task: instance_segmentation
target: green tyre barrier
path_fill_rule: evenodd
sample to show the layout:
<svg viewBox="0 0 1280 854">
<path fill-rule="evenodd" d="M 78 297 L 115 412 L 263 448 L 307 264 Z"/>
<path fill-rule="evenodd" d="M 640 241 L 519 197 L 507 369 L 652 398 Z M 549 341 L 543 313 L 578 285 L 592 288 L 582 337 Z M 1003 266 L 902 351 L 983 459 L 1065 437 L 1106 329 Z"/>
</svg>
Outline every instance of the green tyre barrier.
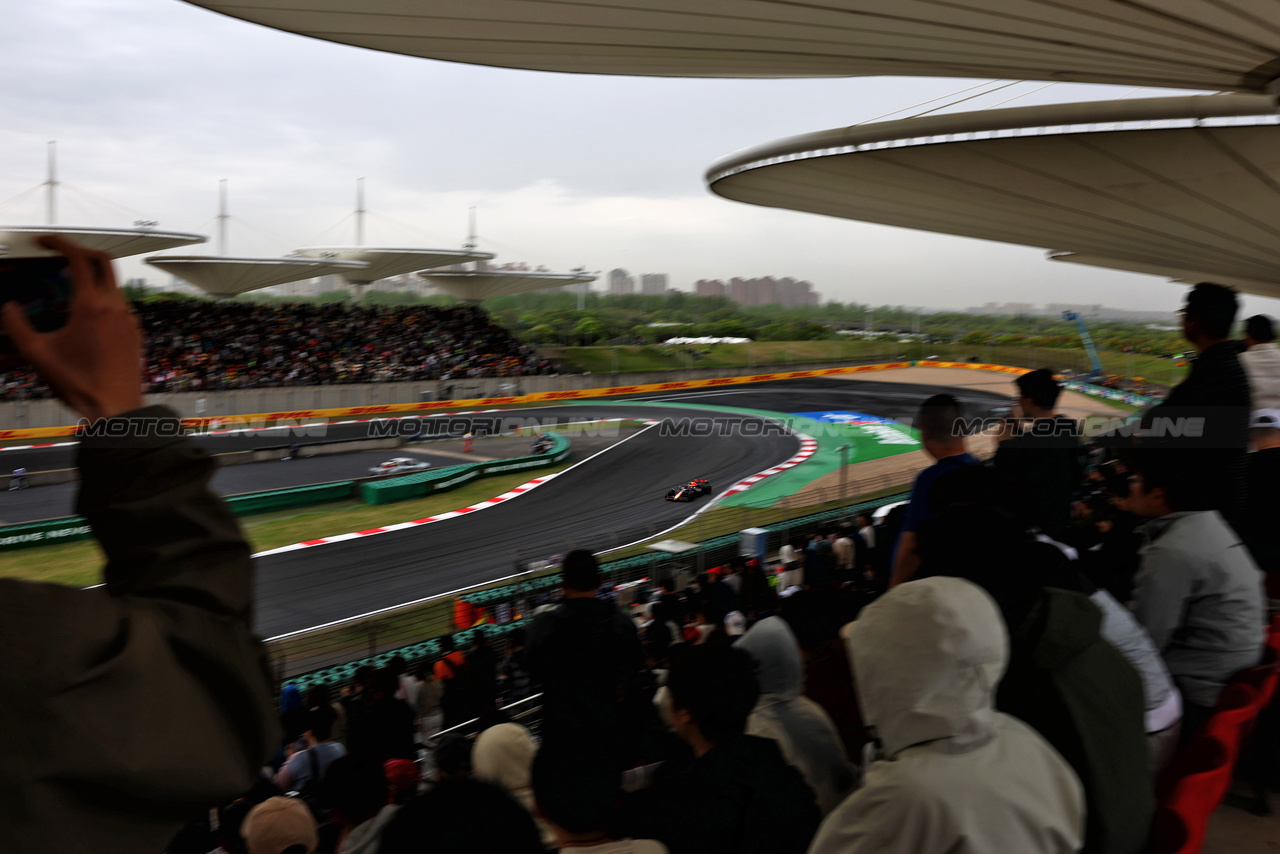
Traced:
<svg viewBox="0 0 1280 854">
<path fill-rule="evenodd" d="M 360 498 L 365 504 L 380 505 L 420 498 L 450 490 L 480 478 L 506 473 L 555 465 L 569 458 L 572 444 L 567 437 L 551 433 L 552 446 L 546 453 L 503 460 L 496 460 L 451 467 L 361 484 Z"/>
</svg>

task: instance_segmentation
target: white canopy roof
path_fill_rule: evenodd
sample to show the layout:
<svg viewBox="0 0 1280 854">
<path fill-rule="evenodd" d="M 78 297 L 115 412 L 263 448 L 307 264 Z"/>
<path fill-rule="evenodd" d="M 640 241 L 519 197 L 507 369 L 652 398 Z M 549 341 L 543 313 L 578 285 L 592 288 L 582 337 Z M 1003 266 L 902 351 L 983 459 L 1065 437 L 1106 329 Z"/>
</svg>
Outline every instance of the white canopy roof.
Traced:
<svg viewBox="0 0 1280 854">
<path fill-rule="evenodd" d="M 146 263 L 171 273 L 213 296 L 232 296 L 267 287 L 364 267 L 364 262 L 302 258 L 247 258 L 212 256 L 154 256 L 145 259 Z"/>
<path fill-rule="evenodd" d="M 1064 105 L 969 113 L 856 126 L 794 137 L 742 152 L 713 166 L 706 177 L 714 193 L 738 201 L 911 228 L 1040 247 L 1070 254 L 1063 259 L 1182 278 L 1220 280 L 1257 294 L 1280 296 L 1280 121 L 1270 96 L 1232 95 Z"/>
<path fill-rule="evenodd" d="M 339 0 L 189 0 L 197 5 L 267 26 L 327 40 L 401 54 L 485 65 L 570 72 L 691 77 L 820 77 L 898 75 L 1061 80 L 1216 90 L 1260 91 L 1280 73 L 1280 0 L 1071 0 L 828 0 L 814 4 L 771 0 L 576 0 L 570 4 L 556 0 Z"/>
<path fill-rule="evenodd" d="M 358 261 L 366 263 L 367 267 L 343 269 L 340 273 L 349 283 L 362 285 L 400 274 L 476 261 L 488 260 L 496 257 L 491 253 L 470 250 L 395 248 L 356 246 L 337 246 L 333 247 L 305 247 L 296 251 L 294 255 L 313 258 Z"/>
<path fill-rule="evenodd" d="M 206 238 L 197 234 L 151 229 L 119 229 L 54 225 L 22 225 L 6 226 L 0 225 L 0 245 L 6 246 L 9 254 L 21 256 L 25 253 L 48 254 L 47 250 L 32 247 L 34 238 L 43 235 L 58 235 L 89 249 L 106 252 L 115 259 L 205 242 Z"/>
<path fill-rule="evenodd" d="M 422 278 L 464 302 L 480 302 L 494 297 L 590 282 L 597 278 L 595 274 L 585 273 L 558 274 L 552 273 L 513 271 L 483 271 L 435 272 L 427 271 L 419 274 Z"/>
</svg>

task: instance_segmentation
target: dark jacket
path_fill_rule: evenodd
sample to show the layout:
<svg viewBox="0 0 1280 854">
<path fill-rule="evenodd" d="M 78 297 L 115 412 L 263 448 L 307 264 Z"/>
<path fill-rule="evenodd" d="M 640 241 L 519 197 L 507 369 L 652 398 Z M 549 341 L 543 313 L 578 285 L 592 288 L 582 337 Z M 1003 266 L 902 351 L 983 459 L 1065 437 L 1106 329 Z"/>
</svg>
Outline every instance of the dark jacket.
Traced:
<svg viewBox="0 0 1280 854">
<path fill-rule="evenodd" d="M 530 678 L 543 689 L 544 737 L 558 732 L 569 733 L 584 727 L 596 734 L 609 734 L 616 725 L 619 698 L 624 685 L 636 675 L 643 663 L 643 656 L 635 624 L 610 603 L 594 598 L 577 598 L 563 600 L 552 610 L 538 615 L 529 629 L 525 651 Z"/>
<path fill-rule="evenodd" d="M 77 456 L 82 480 L 77 505 L 106 554 L 103 586 L 87 589 L 5 580 L 0 585 L 0 852 L 91 851 L 97 854 L 159 852 L 183 823 L 248 791 L 279 737 L 262 647 L 250 632 L 253 576 L 250 549 L 227 505 L 207 488 L 216 465 L 207 453 L 178 435 L 132 437 L 83 437 Z M 165 420 L 171 430 L 177 417 L 170 410 L 150 406 L 119 418 Z"/>
<path fill-rule="evenodd" d="M 1200 499 L 1200 505 L 1178 508 L 1186 510 L 1214 509 L 1220 511 L 1234 527 L 1242 527 L 1245 503 L 1248 426 L 1251 407 L 1251 393 L 1247 375 L 1239 362 L 1240 342 L 1225 341 L 1207 349 L 1193 361 L 1186 380 L 1171 390 L 1165 401 L 1143 417 L 1144 431 L 1158 427 L 1157 419 L 1202 418 L 1203 436 L 1156 436 L 1148 443 L 1156 447 L 1166 447 L 1179 454 L 1178 463 L 1197 480 L 1194 494 Z"/>
<path fill-rule="evenodd" d="M 1037 601 L 1010 632 L 1011 660 L 997 691 L 997 709 L 1017 717 L 1037 730 L 1074 769 L 1085 791 L 1087 820 L 1085 852 L 1092 854 L 1140 854 L 1145 848 L 1154 807 L 1154 792 L 1149 768 L 1144 720 L 1145 701 L 1141 679 L 1129 662 L 1100 635 L 1102 613 L 1084 594 L 1046 587 Z"/>
<path fill-rule="evenodd" d="M 1023 434 L 1001 442 L 992 460 L 992 465 L 1009 483 L 1022 520 L 1028 527 L 1036 527 L 1055 539 L 1060 538 L 1070 524 L 1071 503 L 1083 472 L 1075 421 L 1063 415 L 1034 422 Z"/>
<path fill-rule="evenodd" d="M 651 838 L 662 842 L 672 854 L 804 854 L 821 820 L 814 793 L 795 768 L 786 763 L 774 740 L 742 735 L 714 747 L 702 757 L 685 763 L 664 762 L 652 787 L 627 796 L 620 811 L 618 833 L 635 838 Z"/>
</svg>

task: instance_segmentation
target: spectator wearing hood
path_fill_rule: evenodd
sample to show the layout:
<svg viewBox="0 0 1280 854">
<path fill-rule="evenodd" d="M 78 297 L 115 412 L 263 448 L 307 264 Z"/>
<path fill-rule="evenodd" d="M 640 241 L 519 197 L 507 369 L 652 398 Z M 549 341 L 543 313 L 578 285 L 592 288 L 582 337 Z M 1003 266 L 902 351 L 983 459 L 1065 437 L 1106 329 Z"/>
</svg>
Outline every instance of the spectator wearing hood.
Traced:
<svg viewBox="0 0 1280 854">
<path fill-rule="evenodd" d="M 781 616 L 788 624 L 802 651 L 804 659 L 804 694 L 823 708 L 838 732 L 847 757 L 856 763 L 867 740 L 864 726 L 859 714 L 847 650 L 839 635 L 841 624 L 849 620 L 838 613 L 838 601 L 826 591 L 801 590 L 784 600 Z"/>
<path fill-rule="evenodd" d="M 1146 698 L 1142 681 L 1134 665 L 1102 634 L 1104 615 L 1097 605 L 1082 593 L 1062 588 L 1060 579 L 1071 572 L 1071 563 L 1061 550 L 1028 534 L 1003 502 L 1000 476 L 988 469 L 975 467 L 953 472 L 935 486 L 935 517 L 921 532 L 922 555 L 931 573 L 961 577 L 978 584 L 995 599 L 1008 630 L 1010 651 L 1006 670 L 996 696 L 996 707 L 1033 727 L 1070 764 L 1083 786 L 1088 810 L 1084 852 L 1103 854 L 1135 854 L 1144 850 L 1155 803 L 1145 723 Z"/>
<path fill-rule="evenodd" d="M 595 597 L 601 583 L 598 566 L 591 552 L 575 549 L 564 558 L 562 585 L 563 600 L 552 609 L 535 617 L 527 635 L 526 660 L 531 680 L 543 688 L 543 741 L 564 737 L 575 739 L 589 731 L 603 743 L 617 733 L 618 699 L 622 686 L 633 679 L 643 664 L 643 654 L 635 624 L 612 604 Z"/>
<path fill-rule="evenodd" d="M 503 723 L 485 729 L 476 739 L 472 756 L 474 775 L 477 780 L 494 784 L 505 790 L 530 813 L 534 815 L 534 793 L 531 787 L 531 770 L 537 748 L 528 730 L 519 724 Z M 554 847 L 556 837 L 550 827 L 539 821 L 539 830 L 545 847 Z"/>
<path fill-rule="evenodd" d="M 809 854 L 1072 854 L 1083 842 L 1084 804 L 1080 783 L 1068 765 L 1044 739 L 1024 723 L 994 709 L 994 694 L 1009 657 L 1008 637 L 996 605 L 981 588 L 960 578 L 932 577 L 894 587 L 843 630 L 849 649 L 863 718 L 874 731 L 878 749 L 867 766 L 863 786 L 826 816 Z"/>
<path fill-rule="evenodd" d="M 820 811 L 825 816 L 853 790 L 857 777 L 856 769 L 848 760 L 834 725 L 822 707 L 802 694 L 804 669 L 797 640 L 781 617 L 769 617 L 755 624 L 736 644 L 756 662 L 756 676 L 761 694 L 748 720 L 746 734 L 774 739 L 787 762 L 798 770 L 815 793 Z"/>
<path fill-rule="evenodd" d="M 813 792 L 796 769 L 788 764 L 774 741 L 746 734 L 747 723 L 760 694 L 749 655 L 729 645 L 709 645 L 688 649 L 673 665 L 669 675 L 666 715 L 676 732 L 692 751 L 692 759 L 665 761 L 658 770 L 653 786 L 633 793 L 623 801 L 617 829 L 621 835 L 659 840 L 674 854 L 800 854 L 806 850 L 820 819 Z"/>
</svg>

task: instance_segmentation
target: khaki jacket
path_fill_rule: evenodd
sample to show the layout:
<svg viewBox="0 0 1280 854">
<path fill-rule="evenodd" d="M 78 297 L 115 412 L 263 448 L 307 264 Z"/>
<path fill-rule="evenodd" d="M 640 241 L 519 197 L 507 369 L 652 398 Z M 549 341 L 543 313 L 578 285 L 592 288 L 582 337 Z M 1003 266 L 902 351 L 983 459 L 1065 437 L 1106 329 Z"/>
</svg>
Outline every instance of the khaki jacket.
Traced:
<svg viewBox="0 0 1280 854">
<path fill-rule="evenodd" d="M 0 580 L 0 851 L 10 854 L 34 852 L 89 852 L 100 854 L 160 852 L 182 824 L 246 792 L 279 738 L 263 650 L 250 631 L 253 576 L 250 550 L 229 507 L 207 487 L 216 465 L 208 454 L 181 436 L 138 435 L 140 425 L 175 421 L 172 411 L 152 406 L 125 414 L 134 437 L 84 437 L 78 459 L 82 482 L 76 510 L 88 520 L 107 559 L 101 585 L 86 589 L 13 580 Z"/>
</svg>

